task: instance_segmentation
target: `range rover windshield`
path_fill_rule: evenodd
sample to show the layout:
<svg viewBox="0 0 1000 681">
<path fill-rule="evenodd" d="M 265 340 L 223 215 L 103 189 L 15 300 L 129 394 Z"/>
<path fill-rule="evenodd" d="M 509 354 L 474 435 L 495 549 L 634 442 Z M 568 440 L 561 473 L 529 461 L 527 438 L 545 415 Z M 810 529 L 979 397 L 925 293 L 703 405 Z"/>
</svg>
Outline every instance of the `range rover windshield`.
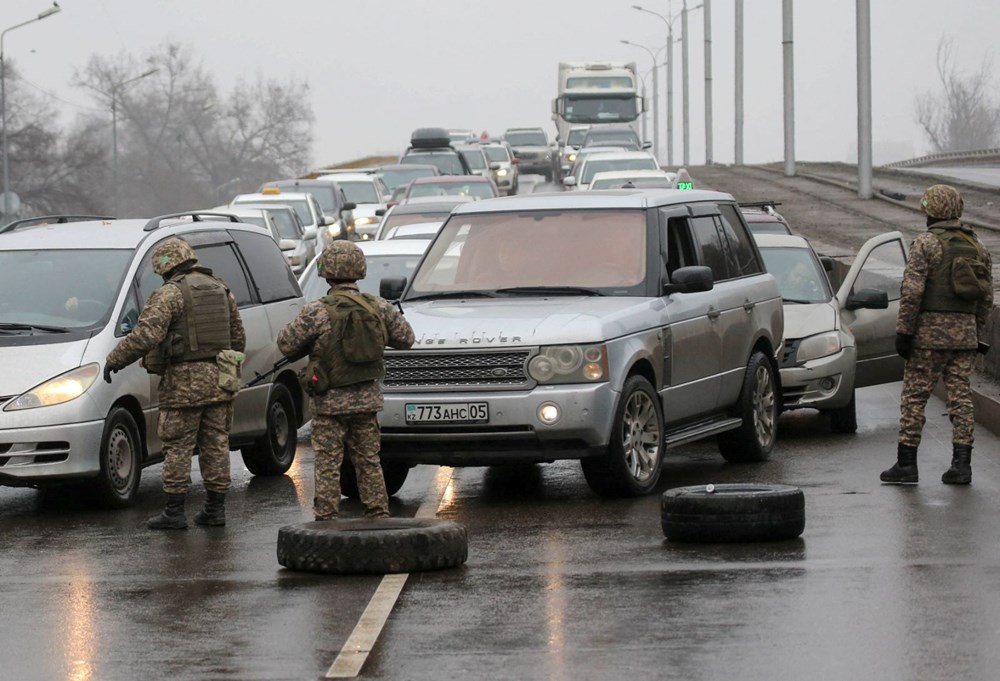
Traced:
<svg viewBox="0 0 1000 681">
<path fill-rule="evenodd" d="M 117 299 L 125 270 L 134 254 L 132 250 L 53 249 L 49 250 L 22 250 L 0 251 L 0 335 L 54 333 L 94 328 L 103 325 Z"/>
<path fill-rule="evenodd" d="M 644 295 L 646 272 L 646 219 L 642 211 L 587 210 L 583 211 L 536 211 L 516 213 L 454 215 L 449 219 L 423 261 L 406 296 L 410 300 L 422 298 L 456 298 L 466 294 L 471 296 L 564 295 Z"/>
</svg>

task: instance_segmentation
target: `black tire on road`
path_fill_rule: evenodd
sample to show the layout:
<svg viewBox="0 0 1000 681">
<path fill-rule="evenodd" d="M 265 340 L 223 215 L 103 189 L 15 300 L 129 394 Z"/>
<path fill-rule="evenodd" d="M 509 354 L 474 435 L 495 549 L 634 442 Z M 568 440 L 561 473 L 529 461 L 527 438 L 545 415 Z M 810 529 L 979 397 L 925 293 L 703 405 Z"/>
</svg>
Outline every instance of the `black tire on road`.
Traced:
<svg viewBox="0 0 1000 681">
<path fill-rule="evenodd" d="M 466 528 L 454 522 L 434 519 L 391 518 L 382 520 L 355 519 L 309 522 L 280 528 L 277 543 L 277 557 L 279 564 L 291 570 L 332 574 L 380 574 L 413 572 L 458 567 L 467 560 L 468 548 Z"/>
<path fill-rule="evenodd" d="M 297 416 L 293 399 L 287 387 L 280 383 L 274 383 L 271 389 L 266 412 L 267 432 L 251 445 L 241 449 L 242 458 L 249 471 L 255 475 L 283 475 L 291 466 L 294 460 L 297 443 Z"/>
<path fill-rule="evenodd" d="M 108 508 L 125 508 L 132 504 L 139 486 L 142 467 L 142 444 L 138 428 L 134 419 L 129 411 L 121 407 L 116 407 L 111 411 L 106 419 L 99 452 L 100 462 L 100 473 L 94 481 L 92 488 L 101 504 Z"/>
<path fill-rule="evenodd" d="M 775 441 L 779 406 L 779 399 L 774 367 L 763 352 L 755 351 L 750 357 L 735 414 L 743 420 L 739 428 L 721 434 L 716 438 L 720 452 L 727 461 L 735 463 L 766 461 L 769 457 Z"/>
<path fill-rule="evenodd" d="M 401 488 L 407 479 L 410 467 L 404 464 L 394 463 L 389 463 L 382 461 L 381 466 L 388 496 L 394 496 Z M 359 499 L 360 495 L 358 489 L 356 471 L 348 453 L 346 451 L 341 468 L 341 494 L 352 499 Z"/>
<path fill-rule="evenodd" d="M 830 418 L 830 426 L 833 433 L 849 434 L 856 433 L 858 426 L 856 408 L 856 393 L 852 391 L 851 399 L 848 404 L 843 407 L 829 410 Z"/>
<path fill-rule="evenodd" d="M 658 482 L 662 466 L 664 432 L 662 410 L 658 395 L 647 379 L 639 375 L 633 375 L 626 379 L 615 413 L 610 444 L 606 454 L 582 459 L 581 464 L 585 478 L 593 491 L 602 496 L 611 497 L 626 497 L 639 496 L 649 493 Z"/>
<path fill-rule="evenodd" d="M 781 485 L 718 484 L 711 493 L 706 485 L 675 488 L 665 491 L 661 501 L 661 522 L 664 535 L 671 541 L 692 542 L 743 542 L 772 541 L 792 539 L 801 535 L 805 527 L 804 496 L 799 488 Z"/>
</svg>

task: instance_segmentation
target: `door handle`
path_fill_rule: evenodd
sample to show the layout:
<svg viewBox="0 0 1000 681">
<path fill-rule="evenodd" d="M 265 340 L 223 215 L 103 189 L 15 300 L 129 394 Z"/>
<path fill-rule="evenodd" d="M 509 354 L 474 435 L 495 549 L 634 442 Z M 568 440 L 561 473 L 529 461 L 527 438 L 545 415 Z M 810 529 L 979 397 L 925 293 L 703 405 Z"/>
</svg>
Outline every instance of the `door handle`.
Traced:
<svg viewBox="0 0 1000 681">
<path fill-rule="evenodd" d="M 720 311 L 714 307 L 710 307 L 707 312 L 707 316 L 710 320 L 714 321 L 720 317 Z"/>
<path fill-rule="evenodd" d="M 746 300 L 743 305 L 743 309 L 748 313 L 752 312 L 756 305 L 756 303 L 752 301 Z"/>
</svg>

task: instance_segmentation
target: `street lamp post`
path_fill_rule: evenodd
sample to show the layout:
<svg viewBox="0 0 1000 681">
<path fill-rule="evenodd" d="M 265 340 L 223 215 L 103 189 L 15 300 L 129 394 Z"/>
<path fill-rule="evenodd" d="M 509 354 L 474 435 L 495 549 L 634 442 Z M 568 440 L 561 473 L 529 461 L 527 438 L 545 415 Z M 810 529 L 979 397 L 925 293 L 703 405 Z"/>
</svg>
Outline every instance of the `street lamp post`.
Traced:
<svg viewBox="0 0 1000 681">
<path fill-rule="evenodd" d="M 688 23 L 687 16 L 689 12 L 702 8 L 703 4 L 688 8 L 686 0 L 684 0 L 681 13 L 682 25 L 682 97 L 683 153 L 683 165 L 687 166 L 690 162 L 690 132 L 689 87 L 688 36 Z"/>
<path fill-rule="evenodd" d="M 119 199 L 118 174 L 118 155 L 117 132 L 117 102 L 118 94 L 124 86 L 157 73 L 159 69 L 153 68 L 137 76 L 113 84 L 110 93 L 106 93 L 98 90 L 111 98 L 112 123 L 112 132 L 113 170 L 112 179 L 113 211 L 116 217 L 120 211 Z"/>
<path fill-rule="evenodd" d="M 657 64 L 659 52 L 655 53 L 649 48 L 644 45 L 639 44 L 626 40 L 621 40 L 622 44 L 638 47 L 646 50 L 652 61 L 653 95 L 653 142 L 654 156 L 658 156 L 659 152 L 659 107 L 658 84 L 658 75 Z"/>
<path fill-rule="evenodd" d="M 4 38 L 8 32 L 29 24 L 46 18 L 62 10 L 57 3 L 53 1 L 53 6 L 42 11 L 34 18 L 8 28 L 0 32 L 0 125 L 2 129 L 0 146 L 2 146 L 2 165 L 4 200 L 4 219 L 7 219 L 10 213 L 10 200 L 11 196 L 9 180 L 6 109 L 7 100 L 5 89 L 5 80 L 6 64 L 4 60 L 4 51 L 3 44 Z"/>
<path fill-rule="evenodd" d="M 665 46 L 667 50 L 666 64 L 667 68 L 667 114 L 666 118 L 667 160 L 668 165 L 673 165 L 673 77 L 674 64 L 673 57 L 673 23 L 681 14 L 672 15 L 670 4 L 668 2 L 668 14 L 664 15 L 637 5 L 632 5 L 633 9 L 658 17 L 667 27 L 667 42 Z"/>
</svg>

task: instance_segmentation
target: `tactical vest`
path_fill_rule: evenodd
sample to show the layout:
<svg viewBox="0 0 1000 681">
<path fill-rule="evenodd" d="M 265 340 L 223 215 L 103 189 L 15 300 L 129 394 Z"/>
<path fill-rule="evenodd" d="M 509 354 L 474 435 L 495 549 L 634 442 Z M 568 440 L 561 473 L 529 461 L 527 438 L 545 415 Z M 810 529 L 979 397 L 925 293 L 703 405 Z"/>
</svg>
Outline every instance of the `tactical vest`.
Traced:
<svg viewBox="0 0 1000 681">
<path fill-rule="evenodd" d="M 384 360 L 384 351 L 388 338 L 387 330 L 373 299 L 358 292 L 350 291 L 335 291 L 321 299 L 329 318 L 332 329 L 331 342 L 314 355 L 306 373 L 312 371 L 323 385 L 315 394 L 320 394 L 328 389 L 382 379 L 385 373 Z"/>
<path fill-rule="evenodd" d="M 167 365 L 200 360 L 214 360 L 220 351 L 231 349 L 230 328 L 230 312 L 228 290 L 223 283 L 211 275 L 211 270 L 197 267 L 171 278 L 167 283 L 175 285 L 181 291 L 184 302 L 184 314 L 172 323 L 165 340 L 144 358 L 144 364 L 150 373 L 163 373 Z"/>
<path fill-rule="evenodd" d="M 943 255 L 940 265 L 928 274 L 921 303 L 921 311 L 930 312 L 951 312 L 975 314 L 978 302 L 963 300 L 955 295 L 952 283 L 952 263 L 955 258 L 961 256 L 972 259 L 979 259 L 979 252 L 975 245 L 968 240 L 956 229 L 949 229 L 933 226 L 930 231 L 938 237 L 943 249 Z"/>
</svg>

